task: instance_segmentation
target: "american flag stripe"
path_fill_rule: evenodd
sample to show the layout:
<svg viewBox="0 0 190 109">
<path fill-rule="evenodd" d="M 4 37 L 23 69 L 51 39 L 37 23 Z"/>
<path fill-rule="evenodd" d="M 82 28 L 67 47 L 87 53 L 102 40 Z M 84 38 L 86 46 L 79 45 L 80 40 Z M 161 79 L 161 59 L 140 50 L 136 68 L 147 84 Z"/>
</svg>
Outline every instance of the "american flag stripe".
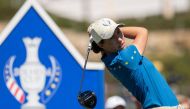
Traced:
<svg viewBox="0 0 190 109">
<path fill-rule="evenodd" d="M 19 89 L 17 94 L 15 96 L 19 102 L 20 101 L 21 103 L 25 103 L 24 102 L 25 97 L 23 91 Z"/>
<path fill-rule="evenodd" d="M 12 66 L 15 58 L 14 56 L 10 58 L 7 62 L 4 68 L 4 76 L 7 88 L 8 88 L 10 92 L 19 103 L 24 103 L 25 99 L 25 94 L 24 92 L 17 83 L 17 82 L 14 78 L 14 76 L 12 70 Z"/>
<path fill-rule="evenodd" d="M 13 85 L 10 89 L 11 93 L 14 95 L 16 91 L 16 90 L 18 87 L 17 83 L 16 85 L 15 82 L 13 82 Z"/>
<path fill-rule="evenodd" d="M 10 90 L 14 90 L 15 86 L 15 82 L 13 81 L 10 86 L 9 88 Z"/>
<path fill-rule="evenodd" d="M 14 96 L 18 96 L 17 95 L 19 91 L 19 87 L 17 87 L 16 92 L 15 91 Z"/>
<path fill-rule="evenodd" d="M 20 103 L 24 103 L 25 98 L 24 93 L 20 88 L 15 81 L 16 80 L 12 80 L 14 79 L 10 77 L 7 82 L 7 86 L 9 89 L 11 93 Z"/>
<path fill-rule="evenodd" d="M 19 98 L 20 97 L 22 96 L 23 92 L 20 90 L 18 90 L 18 92 L 15 96 Z"/>
<path fill-rule="evenodd" d="M 10 88 L 12 83 L 13 83 L 14 80 L 11 78 L 9 78 L 7 82 L 7 87 Z"/>
<path fill-rule="evenodd" d="M 19 100 L 21 102 L 19 103 L 24 103 L 25 99 L 25 97 L 23 93 Z"/>
</svg>

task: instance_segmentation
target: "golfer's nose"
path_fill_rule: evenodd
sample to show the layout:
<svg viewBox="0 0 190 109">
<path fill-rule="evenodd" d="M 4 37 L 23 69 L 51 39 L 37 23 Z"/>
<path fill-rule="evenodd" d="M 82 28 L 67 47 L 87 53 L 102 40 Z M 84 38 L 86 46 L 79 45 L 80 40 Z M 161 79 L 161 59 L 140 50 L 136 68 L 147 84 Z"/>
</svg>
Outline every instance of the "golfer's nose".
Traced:
<svg viewBox="0 0 190 109">
<path fill-rule="evenodd" d="M 123 38 L 122 37 L 118 37 L 118 42 L 122 42 L 123 40 Z"/>
</svg>

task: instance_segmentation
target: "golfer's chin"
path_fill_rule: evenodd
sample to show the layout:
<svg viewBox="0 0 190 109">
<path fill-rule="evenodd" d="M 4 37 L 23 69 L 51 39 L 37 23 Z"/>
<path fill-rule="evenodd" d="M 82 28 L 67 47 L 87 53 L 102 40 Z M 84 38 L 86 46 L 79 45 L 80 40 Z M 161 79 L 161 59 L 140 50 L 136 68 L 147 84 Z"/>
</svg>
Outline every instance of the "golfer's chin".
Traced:
<svg viewBox="0 0 190 109">
<path fill-rule="evenodd" d="M 123 45 L 122 43 L 119 47 L 120 50 L 125 48 L 126 44 L 125 46 L 125 42 Z"/>
</svg>

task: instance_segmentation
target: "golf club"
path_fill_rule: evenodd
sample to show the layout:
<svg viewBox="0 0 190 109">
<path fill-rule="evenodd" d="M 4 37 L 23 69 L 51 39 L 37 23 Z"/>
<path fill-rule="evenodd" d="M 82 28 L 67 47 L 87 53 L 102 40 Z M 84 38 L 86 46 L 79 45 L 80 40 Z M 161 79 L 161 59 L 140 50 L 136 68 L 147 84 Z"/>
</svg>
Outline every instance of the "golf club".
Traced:
<svg viewBox="0 0 190 109">
<path fill-rule="evenodd" d="M 82 92 L 83 81 L 84 81 L 85 76 L 85 72 L 88 59 L 88 58 L 92 45 L 91 45 L 93 40 L 91 35 L 90 37 L 89 44 L 88 46 L 86 58 L 84 66 L 82 72 L 82 77 L 81 79 L 79 93 L 78 98 L 78 102 L 84 107 L 88 109 L 92 109 L 96 106 L 97 100 L 97 98 L 94 92 L 90 90 L 89 90 Z"/>
</svg>

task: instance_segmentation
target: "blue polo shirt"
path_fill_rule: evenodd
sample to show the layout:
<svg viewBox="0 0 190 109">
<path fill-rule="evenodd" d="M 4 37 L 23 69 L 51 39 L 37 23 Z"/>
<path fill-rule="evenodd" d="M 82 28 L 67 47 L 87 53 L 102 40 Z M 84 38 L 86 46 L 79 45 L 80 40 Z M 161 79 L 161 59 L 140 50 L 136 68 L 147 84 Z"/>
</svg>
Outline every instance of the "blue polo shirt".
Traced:
<svg viewBox="0 0 190 109">
<path fill-rule="evenodd" d="M 102 60 L 105 64 L 108 69 L 112 74 L 112 75 L 120 81 L 137 99 L 142 105 L 144 109 L 155 107 L 166 106 L 177 106 L 178 104 L 176 97 L 168 85 L 164 78 L 154 66 L 150 60 L 143 56 L 141 56 L 137 49 L 135 45 L 131 45 L 121 50 L 116 53 L 113 53 L 109 55 L 102 57 Z"/>
</svg>

